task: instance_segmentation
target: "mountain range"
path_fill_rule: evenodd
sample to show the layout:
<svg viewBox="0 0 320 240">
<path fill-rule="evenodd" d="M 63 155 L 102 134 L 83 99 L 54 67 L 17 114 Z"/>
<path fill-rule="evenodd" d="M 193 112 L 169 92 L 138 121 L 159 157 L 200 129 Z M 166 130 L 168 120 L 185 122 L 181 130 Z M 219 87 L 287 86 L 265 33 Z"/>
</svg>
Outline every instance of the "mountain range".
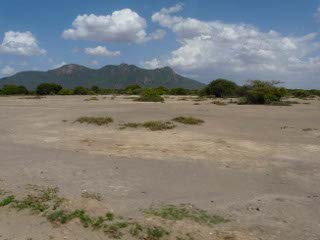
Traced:
<svg viewBox="0 0 320 240">
<path fill-rule="evenodd" d="M 137 84 L 143 87 L 154 87 L 163 86 L 167 88 L 176 88 L 199 89 L 205 86 L 205 84 L 199 82 L 182 76 L 174 72 L 171 68 L 167 67 L 150 70 L 140 68 L 134 65 L 123 64 L 119 65 L 108 65 L 99 69 L 92 69 L 84 66 L 73 64 L 68 64 L 53 70 L 45 71 L 30 71 L 20 72 L 12 76 L 0 79 L 0 86 L 7 84 L 23 85 L 29 89 L 35 89 L 40 83 L 56 83 L 61 85 L 66 88 L 73 88 L 77 86 L 89 87 L 97 86 L 101 88 L 113 88 L 120 89 L 132 84 Z"/>
</svg>

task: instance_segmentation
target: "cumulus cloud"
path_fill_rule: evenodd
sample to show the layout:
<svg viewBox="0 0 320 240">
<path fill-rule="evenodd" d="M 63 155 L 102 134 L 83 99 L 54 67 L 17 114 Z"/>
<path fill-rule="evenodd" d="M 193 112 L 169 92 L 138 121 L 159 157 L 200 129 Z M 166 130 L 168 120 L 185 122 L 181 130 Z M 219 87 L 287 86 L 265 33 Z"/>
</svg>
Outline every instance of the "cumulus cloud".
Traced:
<svg viewBox="0 0 320 240">
<path fill-rule="evenodd" d="M 163 67 L 163 64 L 160 60 L 156 59 L 152 59 L 152 60 L 144 62 L 143 65 L 146 69 L 154 69 Z"/>
<path fill-rule="evenodd" d="M 16 71 L 13 67 L 8 66 L 4 66 L 1 70 L 1 74 L 5 76 L 9 76 L 13 75 Z"/>
<path fill-rule="evenodd" d="M 116 11 L 109 15 L 104 15 L 98 16 L 93 14 L 87 15 L 80 15 L 76 17 L 72 24 L 72 28 L 68 29 L 63 32 L 62 36 L 66 39 L 79 40 L 77 39 L 88 40 L 110 42 L 140 43 L 155 39 L 159 39 L 159 31 L 153 34 L 148 35 L 146 31 L 147 25 L 146 20 L 130 9 L 124 9 L 122 10 Z M 163 31 L 162 36 L 163 38 Z"/>
<path fill-rule="evenodd" d="M 59 68 L 67 64 L 67 63 L 63 61 L 63 62 L 60 63 L 55 65 L 54 68 L 56 68 L 54 69 Z"/>
<path fill-rule="evenodd" d="M 0 53 L 10 54 L 14 55 L 31 56 L 38 55 L 42 55 L 46 53 L 46 51 L 38 46 L 38 42 L 31 32 L 27 31 L 28 32 L 18 32 L 10 31 L 5 33 L 4 38 L 0 46 Z"/>
<path fill-rule="evenodd" d="M 287 79 L 301 75 L 308 75 L 314 77 L 320 73 L 320 58 L 316 56 L 320 49 L 320 44 L 317 40 L 317 34 L 313 33 L 303 36 L 298 37 L 294 36 L 285 36 L 280 33 L 271 30 L 267 32 L 263 32 L 254 26 L 246 24 L 231 24 L 218 21 L 203 21 L 196 19 L 172 15 L 182 10 L 182 5 L 177 5 L 171 8 L 165 8 L 156 13 L 152 17 L 152 21 L 173 31 L 181 44 L 179 48 L 171 52 L 170 56 L 164 60 L 154 59 L 145 63 L 146 66 L 153 62 L 157 65 L 169 65 L 183 73 L 196 74 L 201 73 L 203 79 L 211 79 L 215 77 L 240 77 L 244 79 L 253 78 L 280 79 Z"/>
<path fill-rule="evenodd" d="M 96 46 L 98 47 L 90 48 L 86 48 L 85 51 L 86 54 L 96 56 L 100 56 L 113 57 L 118 56 L 120 55 L 120 51 L 112 51 L 108 50 L 105 46 Z"/>
</svg>

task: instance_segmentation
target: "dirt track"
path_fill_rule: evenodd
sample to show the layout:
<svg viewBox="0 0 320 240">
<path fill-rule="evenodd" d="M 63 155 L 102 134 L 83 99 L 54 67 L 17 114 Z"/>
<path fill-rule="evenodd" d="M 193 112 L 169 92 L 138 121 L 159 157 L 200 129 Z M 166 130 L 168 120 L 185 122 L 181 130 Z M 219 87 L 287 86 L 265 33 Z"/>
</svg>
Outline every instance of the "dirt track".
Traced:
<svg viewBox="0 0 320 240">
<path fill-rule="evenodd" d="M 18 195 L 23 193 L 25 184 L 33 184 L 59 187 L 63 196 L 73 200 L 75 205 L 83 205 L 93 211 L 107 208 L 125 216 L 139 216 L 139 209 L 148 207 L 153 203 L 190 203 L 212 212 L 218 213 L 231 219 L 229 223 L 216 227 L 222 230 L 243 232 L 258 239 L 320 240 L 320 100 L 298 101 L 312 104 L 300 104 L 287 107 L 263 106 L 242 106 L 231 104 L 224 106 L 217 106 L 208 101 L 201 102 L 196 106 L 192 100 L 182 101 L 177 98 L 167 99 L 165 104 L 138 103 L 122 96 L 114 99 L 99 97 L 100 101 L 83 101 L 86 97 L 73 96 L 71 97 L 49 97 L 42 99 L 21 99 L 17 97 L 0 98 L 0 186 Z M 66 236 L 70 239 L 103 239 L 99 235 L 78 229 L 77 224 L 57 229 L 35 216 L 30 216 L 24 212 L 17 213 L 9 209 L 0 209 L 0 239 L 48 239 L 48 232 L 58 240 Z M 161 132 L 153 132 L 143 129 L 130 129 L 120 130 L 118 124 L 126 122 L 141 122 L 149 120 L 169 120 L 180 115 L 188 115 L 204 119 L 205 123 L 199 126 L 187 126 L 179 124 L 175 129 Z M 112 116 L 116 121 L 108 127 L 96 127 L 72 122 L 80 116 Z M 100 202 L 88 202 L 81 200 L 81 193 L 84 190 L 100 193 L 104 199 Z"/>
</svg>

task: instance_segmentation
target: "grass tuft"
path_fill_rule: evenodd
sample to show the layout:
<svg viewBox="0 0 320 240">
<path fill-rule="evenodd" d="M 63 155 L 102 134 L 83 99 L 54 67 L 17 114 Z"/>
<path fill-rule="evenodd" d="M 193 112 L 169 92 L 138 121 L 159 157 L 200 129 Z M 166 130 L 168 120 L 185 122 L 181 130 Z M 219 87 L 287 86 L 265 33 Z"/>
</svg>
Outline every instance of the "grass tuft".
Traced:
<svg viewBox="0 0 320 240">
<path fill-rule="evenodd" d="M 223 223 L 227 222 L 229 221 L 220 216 L 210 214 L 203 210 L 197 208 L 191 205 L 181 205 L 177 206 L 173 205 L 165 205 L 159 208 L 152 208 L 145 211 L 146 214 L 148 214 L 160 217 L 164 219 L 171 220 L 179 220 L 188 219 L 196 222 L 201 224 L 205 224 L 209 225 Z"/>
<path fill-rule="evenodd" d="M 176 127 L 176 126 L 173 122 L 169 121 L 146 121 L 148 122 L 140 123 L 128 123 L 122 124 L 120 125 L 120 129 L 133 128 L 139 128 L 141 127 L 146 128 L 152 131 L 159 131 L 172 129 Z"/>
<path fill-rule="evenodd" d="M 142 126 L 151 130 L 152 131 L 156 131 L 167 130 L 172 129 L 176 127 L 177 126 L 170 121 L 165 121 L 167 122 L 161 121 L 150 121 L 143 123 L 143 125 Z"/>
<path fill-rule="evenodd" d="M 14 202 L 15 197 L 13 196 L 9 196 L 5 198 L 1 201 L 0 202 L 0 207 L 3 207 L 8 205 L 12 203 L 13 202 Z"/>
<path fill-rule="evenodd" d="M 84 123 L 96 125 L 100 126 L 104 125 L 108 125 L 114 121 L 113 118 L 109 117 L 91 117 L 83 116 L 85 117 L 81 117 L 76 120 L 75 121 L 75 122 Z"/>
<path fill-rule="evenodd" d="M 181 116 L 173 119 L 171 120 L 177 122 L 184 124 L 191 125 L 198 125 L 204 123 L 204 120 L 192 117 Z"/>
</svg>

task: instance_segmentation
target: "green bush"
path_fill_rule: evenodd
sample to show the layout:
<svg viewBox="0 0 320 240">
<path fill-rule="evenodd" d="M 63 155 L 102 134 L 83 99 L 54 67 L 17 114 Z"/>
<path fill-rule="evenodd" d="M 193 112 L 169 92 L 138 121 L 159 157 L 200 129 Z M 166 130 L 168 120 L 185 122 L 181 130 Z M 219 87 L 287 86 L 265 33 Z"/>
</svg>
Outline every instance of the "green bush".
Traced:
<svg viewBox="0 0 320 240">
<path fill-rule="evenodd" d="M 37 86 L 36 93 L 40 95 L 49 95 L 58 94 L 59 91 L 62 90 L 62 86 L 58 84 L 52 83 L 44 83 Z"/>
<path fill-rule="evenodd" d="M 90 91 L 86 88 L 79 86 L 77 87 L 75 87 L 74 90 L 74 94 L 77 95 L 89 95 Z"/>
<path fill-rule="evenodd" d="M 308 91 L 301 89 L 295 89 L 297 90 L 293 90 L 291 93 L 294 97 L 299 98 L 306 98 L 310 96 L 311 95 Z"/>
<path fill-rule="evenodd" d="M 125 94 L 129 95 L 133 95 L 140 94 L 142 90 L 141 86 L 138 85 L 138 84 L 135 84 L 127 86 L 124 90 Z"/>
<path fill-rule="evenodd" d="M 72 89 L 64 89 L 66 88 L 62 89 L 58 92 L 58 95 L 73 95 L 74 93 Z"/>
<path fill-rule="evenodd" d="M 248 89 L 248 90 L 244 98 L 244 102 L 241 103 L 252 104 L 273 104 L 273 103 L 281 101 L 281 98 L 285 96 L 287 94 L 287 90 L 284 88 L 280 88 L 275 86 L 280 82 L 271 81 L 267 81 L 253 80 L 247 85 Z"/>
<path fill-rule="evenodd" d="M 206 95 L 218 97 L 228 97 L 235 96 L 238 87 L 237 84 L 231 81 L 223 79 L 218 79 L 213 81 L 208 85 L 201 91 L 202 95 Z"/>
<path fill-rule="evenodd" d="M 97 86 L 92 86 L 91 89 L 91 91 L 95 93 L 96 94 L 100 94 L 101 93 L 101 89 Z"/>
<path fill-rule="evenodd" d="M 24 95 L 28 94 L 28 90 L 25 88 L 27 87 L 15 85 L 14 84 L 10 84 L 8 85 L 4 85 L 3 89 L 1 90 L 1 94 L 4 95 Z"/>
<path fill-rule="evenodd" d="M 162 86 L 161 86 L 154 88 L 155 92 L 156 90 L 158 94 L 161 95 L 165 95 L 170 93 L 170 90 Z"/>
<path fill-rule="evenodd" d="M 148 88 L 143 91 L 139 98 L 136 99 L 136 101 L 145 102 L 164 102 L 164 100 L 162 96 L 155 90 L 154 89 L 150 89 Z"/>
<path fill-rule="evenodd" d="M 182 88 L 172 88 L 169 93 L 171 95 L 188 95 L 192 92 L 190 90 Z"/>
</svg>

